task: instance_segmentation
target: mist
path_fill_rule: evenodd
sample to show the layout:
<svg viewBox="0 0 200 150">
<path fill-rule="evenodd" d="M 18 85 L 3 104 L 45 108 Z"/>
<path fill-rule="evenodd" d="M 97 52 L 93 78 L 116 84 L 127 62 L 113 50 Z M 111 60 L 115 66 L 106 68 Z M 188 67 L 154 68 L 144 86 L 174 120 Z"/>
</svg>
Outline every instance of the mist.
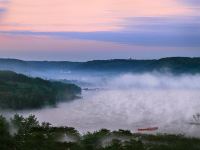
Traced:
<svg viewBox="0 0 200 150">
<path fill-rule="evenodd" d="M 161 89 L 159 90 L 166 89 L 200 89 L 200 85 L 198 81 L 200 81 L 200 76 L 199 74 L 193 75 L 189 74 L 191 75 L 176 75 L 165 73 L 166 74 L 156 73 L 146 73 L 142 74 L 126 74 L 120 75 L 114 78 L 109 82 L 108 81 L 108 86 L 113 87 L 119 89 L 131 89 L 129 88 L 138 89 Z"/>
<path fill-rule="evenodd" d="M 192 116 L 200 112 L 200 75 L 180 75 L 176 76 L 171 74 L 149 73 L 142 74 L 124 74 L 113 76 L 97 76 L 81 78 L 81 74 L 79 75 L 73 76 L 73 79 L 86 82 L 90 82 L 90 88 L 96 87 L 100 86 L 98 90 L 89 90 L 83 91 L 81 99 L 66 103 L 59 103 L 57 107 L 53 108 L 48 107 L 43 109 L 37 110 L 16 111 L 2 112 L 8 116 L 12 116 L 15 112 L 25 116 L 33 114 L 41 121 L 47 121 L 56 126 L 71 126 L 76 128 L 82 133 L 98 130 L 102 128 L 106 128 L 111 130 L 126 129 L 136 132 L 138 128 L 158 127 L 159 128 L 155 133 L 169 133 L 184 134 L 188 136 L 200 136 L 200 126 L 191 124 L 194 120 Z M 69 77 L 65 78 L 69 80 Z"/>
</svg>

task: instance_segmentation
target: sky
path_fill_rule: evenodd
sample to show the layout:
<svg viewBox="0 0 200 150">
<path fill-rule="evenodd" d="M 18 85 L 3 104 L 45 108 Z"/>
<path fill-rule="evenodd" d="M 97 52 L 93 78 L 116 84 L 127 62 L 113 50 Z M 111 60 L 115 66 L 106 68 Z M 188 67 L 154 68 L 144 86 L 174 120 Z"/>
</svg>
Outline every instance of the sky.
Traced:
<svg viewBox="0 0 200 150">
<path fill-rule="evenodd" d="M 133 58 L 138 59 L 152 59 L 164 57 L 182 56 L 193 57 L 200 57 L 200 0 L 110 0 L 24 0 L 0 0 L 0 58 L 16 58 L 26 60 L 58 60 L 83 61 L 97 59 Z"/>
</svg>

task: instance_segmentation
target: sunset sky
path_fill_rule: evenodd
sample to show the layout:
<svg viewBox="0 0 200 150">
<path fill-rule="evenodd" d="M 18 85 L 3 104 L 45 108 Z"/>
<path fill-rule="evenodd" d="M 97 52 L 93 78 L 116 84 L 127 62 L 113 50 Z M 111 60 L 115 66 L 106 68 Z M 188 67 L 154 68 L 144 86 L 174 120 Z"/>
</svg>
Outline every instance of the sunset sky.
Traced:
<svg viewBox="0 0 200 150">
<path fill-rule="evenodd" d="M 15 58 L 27 60 L 61 60 L 82 61 L 96 59 L 127 58 L 147 59 L 176 56 L 181 56 L 200 57 L 200 0 L 0 0 L 0 58 Z"/>
</svg>

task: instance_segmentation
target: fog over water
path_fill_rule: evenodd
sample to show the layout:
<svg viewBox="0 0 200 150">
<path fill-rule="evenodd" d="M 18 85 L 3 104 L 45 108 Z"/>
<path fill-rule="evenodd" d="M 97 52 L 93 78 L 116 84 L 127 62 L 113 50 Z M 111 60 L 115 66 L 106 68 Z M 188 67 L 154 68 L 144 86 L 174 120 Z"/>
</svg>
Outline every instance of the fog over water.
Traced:
<svg viewBox="0 0 200 150">
<path fill-rule="evenodd" d="M 139 128 L 157 127 L 159 128 L 156 132 L 178 133 L 190 136 L 200 136 L 200 126 L 189 123 L 194 122 L 193 115 L 200 113 L 200 75 L 183 75 L 175 76 L 167 74 L 148 73 L 150 74 L 130 74 L 118 75 L 106 78 L 101 76 L 95 77 L 91 77 L 91 83 L 95 83 L 94 86 L 90 86 L 89 88 L 100 88 L 95 90 L 89 90 L 83 91 L 81 99 L 66 103 L 61 103 L 55 108 L 46 108 L 38 110 L 34 110 L 18 111 L 17 113 L 24 115 L 34 114 L 41 121 L 47 121 L 57 126 L 70 126 L 74 127 L 83 133 L 89 131 L 97 130 L 103 128 L 107 128 L 112 130 L 123 129 L 129 129 L 134 132 Z M 3 113 L 10 116 L 17 112 L 10 111 Z M 84 78 L 84 82 L 88 81 L 89 83 L 90 78 Z M 82 78 L 77 78 L 77 80 L 82 80 Z"/>
</svg>

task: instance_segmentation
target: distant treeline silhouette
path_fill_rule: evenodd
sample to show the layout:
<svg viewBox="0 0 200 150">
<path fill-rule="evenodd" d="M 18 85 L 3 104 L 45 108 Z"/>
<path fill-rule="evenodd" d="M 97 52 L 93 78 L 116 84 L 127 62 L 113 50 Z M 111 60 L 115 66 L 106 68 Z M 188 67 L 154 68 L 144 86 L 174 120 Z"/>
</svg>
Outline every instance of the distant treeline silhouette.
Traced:
<svg viewBox="0 0 200 150">
<path fill-rule="evenodd" d="M 39 71 L 39 72 L 52 70 L 63 71 L 93 71 L 116 72 L 126 72 L 139 73 L 155 71 L 162 72 L 168 72 L 176 74 L 187 73 L 193 74 L 196 73 L 200 73 L 200 58 L 198 57 L 194 58 L 184 57 L 170 57 L 168 58 L 157 59 L 147 60 L 125 59 L 98 60 L 96 60 L 84 62 L 80 62 L 58 61 L 25 61 L 14 59 L 0 59 L 0 69 L 9 70 L 20 72 L 30 73 L 35 71 Z"/>
</svg>

